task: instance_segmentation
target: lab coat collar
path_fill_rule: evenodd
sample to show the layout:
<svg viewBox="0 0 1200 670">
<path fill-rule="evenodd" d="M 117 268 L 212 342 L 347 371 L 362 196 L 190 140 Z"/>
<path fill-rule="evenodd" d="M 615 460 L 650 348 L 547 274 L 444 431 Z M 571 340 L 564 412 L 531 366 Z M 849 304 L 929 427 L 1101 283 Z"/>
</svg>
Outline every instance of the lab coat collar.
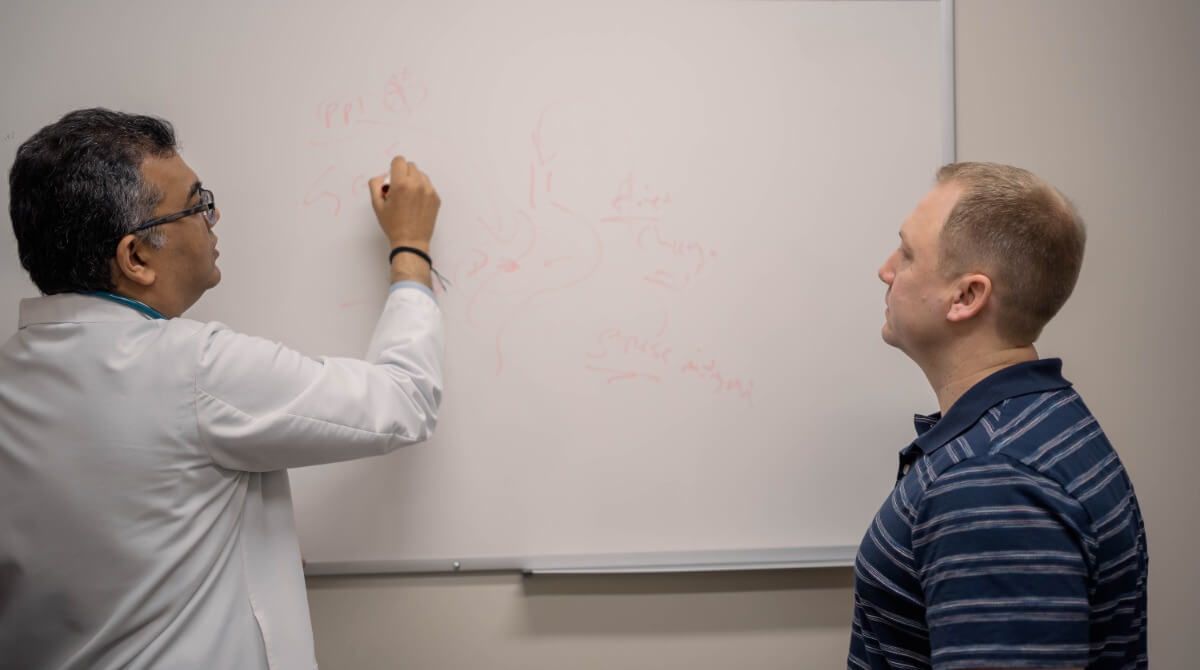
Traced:
<svg viewBox="0 0 1200 670">
<path fill-rule="evenodd" d="M 33 325 L 59 323 L 92 323 L 151 320 L 150 316 L 144 314 L 130 307 L 99 297 L 74 293 L 65 293 L 25 299 L 20 302 L 19 321 L 19 329 Z"/>
</svg>

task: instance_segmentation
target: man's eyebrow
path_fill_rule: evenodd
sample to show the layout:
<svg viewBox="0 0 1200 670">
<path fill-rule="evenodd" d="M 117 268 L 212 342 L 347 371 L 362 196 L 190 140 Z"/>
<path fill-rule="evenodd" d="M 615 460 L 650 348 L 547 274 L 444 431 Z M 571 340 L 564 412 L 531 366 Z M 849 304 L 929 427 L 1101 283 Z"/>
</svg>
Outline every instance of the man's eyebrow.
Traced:
<svg viewBox="0 0 1200 670">
<path fill-rule="evenodd" d="M 198 194 L 202 186 L 201 181 L 197 180 L 193 184 L 187 196 L 187 200 L 191 200 L 191 198 Z"/>
</svg>

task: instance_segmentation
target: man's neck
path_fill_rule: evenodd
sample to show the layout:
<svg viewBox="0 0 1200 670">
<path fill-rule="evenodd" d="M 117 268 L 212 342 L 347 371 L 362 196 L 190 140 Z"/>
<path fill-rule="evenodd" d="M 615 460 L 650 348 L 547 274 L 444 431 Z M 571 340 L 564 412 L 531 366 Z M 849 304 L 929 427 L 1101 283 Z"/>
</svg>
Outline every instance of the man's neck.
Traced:
<svg viewBox="0 0 1200 670">
<path fill-rule="evenodd" d="M 180 316 L 184 310 L 172 301 L 165 298 L 156 291 L 146 288 L 134 283 L 118 281 L 112 292 L 127 298 L 138 301 L 152 308 L 167 318 L 172 318 Z"/>
<path fill-rule="evenodd" d="M 938 399 L 939 408 L 943 415 L 949 410 L 958 399 L 972 387 L 990 375 L 1010 366 L 1039 359 L 1034 345 L 1023 346 L 953 354 L 942 360 L 921 366 Z"/>
</svg>

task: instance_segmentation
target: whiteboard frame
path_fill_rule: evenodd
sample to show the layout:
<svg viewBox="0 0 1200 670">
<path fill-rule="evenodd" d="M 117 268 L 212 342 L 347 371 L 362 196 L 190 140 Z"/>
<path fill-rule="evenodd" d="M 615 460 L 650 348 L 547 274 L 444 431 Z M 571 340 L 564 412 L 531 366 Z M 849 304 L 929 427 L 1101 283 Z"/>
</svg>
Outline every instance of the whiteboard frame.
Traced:
<svg viewBox="0 0 1200 670">
<path fill-rule="evenodd" d="M 533 556 L 528 557 L 510 556 L 475 557 L 468 558 L 434 557 L 423 559 L 332 561 L 305 562 L 304 569 L 305 576 L 387 574 L 433 574 L 475 572 L 519 572 L 525 575 L 587 575 L 745 571 L 845 567 L 854 565 L 857 546 L 839 545 L 732 550 Z M 955 43 L 954 0 L 935 0 L 940 4 L 942 49 L 941 91 L 943 114 L 942 156 L 945 163 L 957 161 L 956 130 Z"/>
<path fill-rule="evenodd" d="M 853 564 L 857 546 L 840 546 L 673 552 L 649 552 L 620 554 L 564 555 L 533 557 L 498 556 L 455 559 L 440 558 L 367 561 L 334 561 L 306 563 L 305 571 L 306 576 L 483 572 L 520 572 L 526 575 L 573 575 L 709 572 L 845 567 Z"/>
</svg>

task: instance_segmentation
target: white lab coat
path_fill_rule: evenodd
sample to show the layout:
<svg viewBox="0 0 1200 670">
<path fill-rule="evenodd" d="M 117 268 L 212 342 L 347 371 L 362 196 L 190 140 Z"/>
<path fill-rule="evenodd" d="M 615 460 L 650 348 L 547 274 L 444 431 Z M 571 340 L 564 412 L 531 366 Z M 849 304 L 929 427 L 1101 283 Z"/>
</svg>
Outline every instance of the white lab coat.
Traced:
<svg viewBox="0 0 1200 670">
<path fill-rule="evenodd" d="M 0 668 L 51 668 L 292 669 L 316 667 L 311 628 L 286 468 L 379 455 L 431 435 L 441 394 L 443 341 L 440 310 L 428 293 L 400 285 L 390 293 L 365 360 L 309 358 L 273 342 L 235 333 L 219 323 L 151 319 L 131 308 L 96 297 L 66 294 L 22 301 L 19 331 L 0 348 Z"/>
</svg>

